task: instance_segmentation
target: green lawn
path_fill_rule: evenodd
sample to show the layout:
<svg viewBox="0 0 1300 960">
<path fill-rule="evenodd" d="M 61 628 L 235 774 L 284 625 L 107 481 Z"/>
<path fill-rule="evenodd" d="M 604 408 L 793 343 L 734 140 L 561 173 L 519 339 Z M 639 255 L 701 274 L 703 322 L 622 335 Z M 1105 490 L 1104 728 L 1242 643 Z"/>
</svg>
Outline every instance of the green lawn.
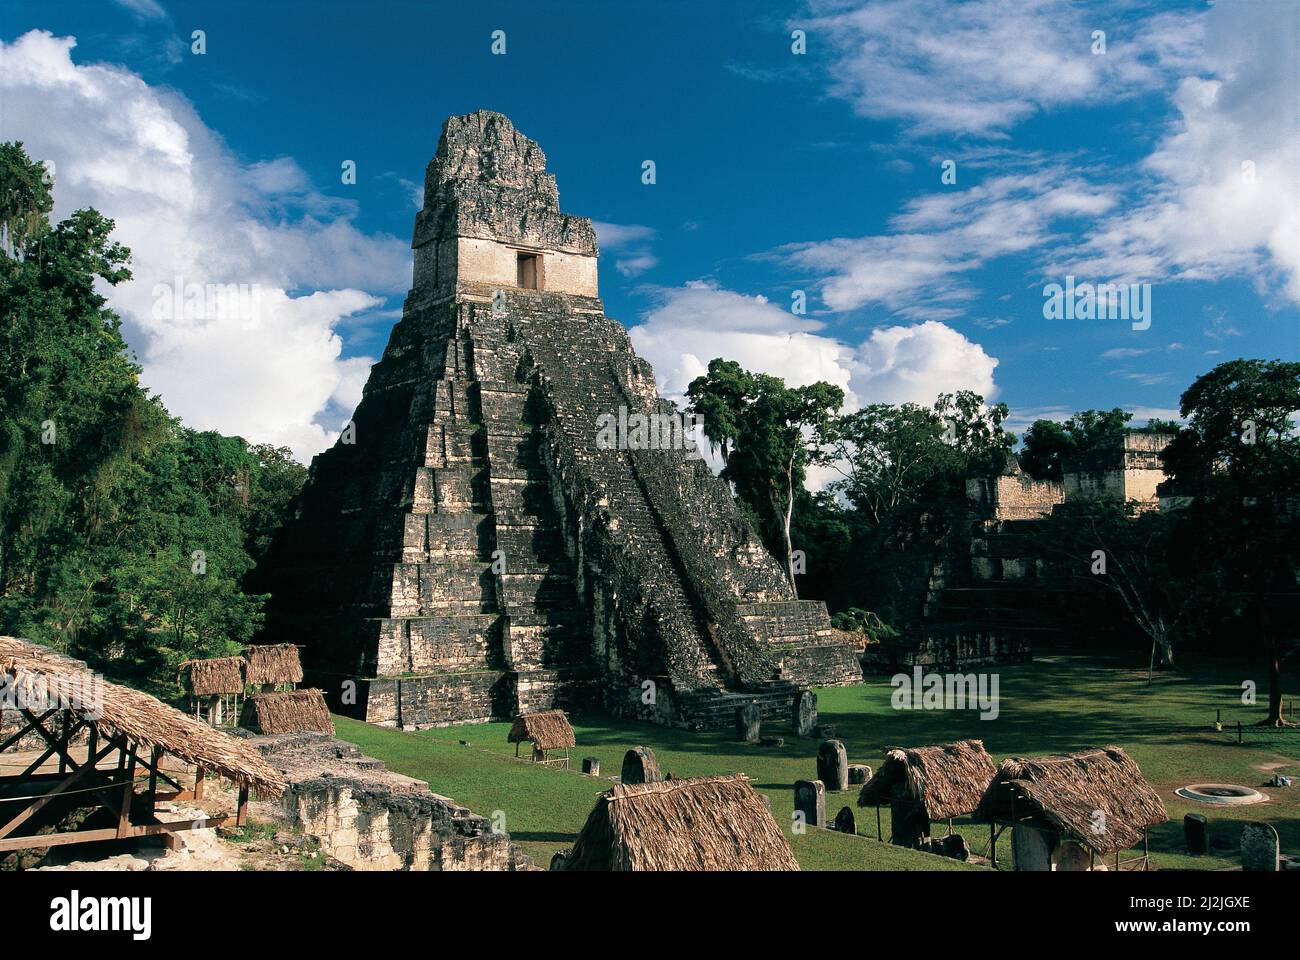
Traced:
<svg viewBox="0 0 1300 960">
<path fill-rule="evenodd" d="M 1245 744 L 1236 744 L 1235 721 L 1253 724 L 1264 708 L 1241 705 L 1241 682 L 1252 678 L 1262 691 L 1267 686 L 1257 664 L 1217 660 L 1185 664 L 1179 674 L 1158 677 L 1148 687 L 1143 671 L 1075 658 L 1050 658 L 1030 664 L 1000 667 L 1000 713 L 996 720 L 981 721 L 975 712 L 894 710 L 887 679 L 873 680 L 862 686 L 818 690 L 821 721 L 834 724 L 853 761 L 876 766 L 887 745 L 922 745 L 969 737 L 982 738 L 993 757 L 1068 751 L 1115 743 L 1128 750 L 1165 800 L 1172 821 L 1151 831 L 1155 866 L 1167 868 L 1226 869 L 1237 865 L 1236 844 L 1243 819 L 1269 820 L 1279 831 L 1284 852 L 1300 852 L 1300 788 L 1263 788 L 1272 802 L 1233 810 L 1203 806 L 1174 797 L 1172 789 L 1190 782 L 1228 782 L 1260 787 L 1271 773 L 1260 768 L 1279 762 L 1284 773 L 1300 773 L 1300 732 L 1245 729 Z M 549 769 L 513 759 L 514 747 L 505 742 L 509 724 L 497 723 L 405 733 L 336 717 L 337 732 L 398 772 L 429 781 L 431 788 L 488 817 L 500 811 L 510 834 L 544 867 L 552 853 L 571 844 L 599 793 L 619 771 L 624 751 L 636 744 L 652 745 L 662 768 L 680 777 L 743 771 L 771 799 L 774 816 L 783 826 L 792 823 L 794 780 L 815 777 L 816 741 L 797 740 L 778 730 L 765 730 L 765 735 L 787 737 L 784 747 L 745 746 L 724 733 L 695 733 L 599 717 L 573 718 L 577 741 L 572 772 Z M 845 805 L 855 806 L 861 838 L 812 829 L 790 838 L 799 863 L 808 870 L 901 870 L 970 869 L 963 864 L 875 842 L 875 812 L 856 808 L 854 792 L 827 794 L 828 818 Z M 1182 816 L 1192 810 L 1208 815 L 1216 849 L 1212 856 L 1190 857 L 1182 852 Z M 957 826 L 978 853 L 987 850 L 988 827 L 959 821 Z M 603 778 L 597 781 L 578 772 L 583 755 L 600 758 Z M 1216 709 L 1221 710 L 1226 732 L 1213 730 Z M 883 810 L 883 831 L 888 838 L 888 810 Z M 1010 855 L 1008 842 L 998 845 L 1001 856 Z"/>
</svg>

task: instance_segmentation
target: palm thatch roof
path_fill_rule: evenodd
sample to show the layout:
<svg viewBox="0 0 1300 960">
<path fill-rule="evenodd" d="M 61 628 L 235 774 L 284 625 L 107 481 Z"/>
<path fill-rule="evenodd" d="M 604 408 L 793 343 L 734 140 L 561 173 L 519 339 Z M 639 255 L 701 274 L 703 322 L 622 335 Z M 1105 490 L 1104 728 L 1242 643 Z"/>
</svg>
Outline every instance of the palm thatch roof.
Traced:
<svg viewBox="0 0 1300 960">
<path fill-rule="evenodd" d="M 858 798 L 858 806 L 867 806 L 888 802 L 896 796 L 908 796 L 922 804 L 929 819 L 935 821 L 966 815 L 976 810 L 996 770 L 981 740 L 965 740 L 947 744 L 913 748 L 888 748 L 885 752 L 885 761 L 863 787 Z"/>
<path fill-rule="evenodd" d="M 1015 817 L 1022 820 L 1027 815 L 1065 833 L 1102 855 L 1130 848 L 1141 839 L 1144 828 L 1169 820 L 1163 801 L 1145 779 L 1136 763 L 1117 745 L 1066 755 L 1035 758 L 1013 758 L 1003 761 L 983 797 L 977 815 L 984 820 L 1011 821 L 1013 796 Z"/>
<path fill-rule="evenodd" d="M 532 741 L 538 749 L 546 750 L 576 746 L 575 734 L 564 710 L 551 710 L 520 714 L 515 720 L 507 739 L 509 743 Z"/>
<path fill-rule="evenodd" d="M 241 725 L 253 731 L 266 735 L 302 732 L 318 732 L 334 734 L 334 727 L 322 692 L 316 688 L 253 694 L 246 700 Z"/>
<path fill-rule="evenodd" d="M 0 637 L 0 674 L 7 674 L 12 696 L 31 703 L 44 699 L 81 717 L 95 721 L 104 736 L 120 736 L 136 749 L 157 747 L 182 760 L 214 772 L 269 799 L 279 795 L 285 787 L 285 779 L 252 747 L 172 708 L 145 693 L 102 680 L 80 662 L 15 637 Z"/>
<path fill-rule="evenodd" d="M 300 683 L 304 677 L 298 647 L 292 644 L 248 646 L 244 652 L 247 682 L 254 685 L 288 683 Z"/>
<path fill-rule="evenodd" d="M 243 670 L 244 660 L 240 657 L 227 657 L 223 658 L 186 660 L 179 665 L 178 672 L 186 678 L 188 692 L 196 696 L 212 696 L 238 693 L 242 693 L 245 685 Z"/>
<path fill-rule="evenodd" d="M 630 785 L 618 784 L 601 796 L 560 868 L 569 871 L 782 871 L 799 869 L 786 838 L 761 798 L 752 788 L 747 777 L 738 774 Z"/>
</svg>

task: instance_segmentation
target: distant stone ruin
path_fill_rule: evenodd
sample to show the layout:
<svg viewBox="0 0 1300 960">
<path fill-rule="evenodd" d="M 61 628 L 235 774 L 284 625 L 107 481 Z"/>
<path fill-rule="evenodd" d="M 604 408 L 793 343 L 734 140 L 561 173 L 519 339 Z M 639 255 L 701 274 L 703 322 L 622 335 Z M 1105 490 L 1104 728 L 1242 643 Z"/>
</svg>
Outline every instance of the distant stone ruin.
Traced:
<svg viewBox="0 0 1300 960">
<path fill-rule="evenodd" d="M 823 603 L 796 600 L 776 563 L 689 442 L 608 443 L 609 424 L 680 422 L 674 407 L 658 397 L 652 369 L 633 352 L 626 329 L 604 315 L 597 288 L 597 244 L 591 221 L 560 212 L 556 182 L 539 147 L 498 113 L 449 118 L 425 177 L 425 207 L 416 217 L 414 283 L 382 359 L 372 370 L 361 404 L 336 445 L 316 458 L 296 512 L 254 578 L 254 589 L 271 594 L 264 639 L 301 644 L 310 681 L 326 690 L 334 708 L 369 721 L 408 728 L 486 720 L 557 707 L 592 706 L 665 724 L 717 728 L 733 724 L 737 705 L 753 702 L 784 727 L 799 687 L 855 682 L 862 676 L 854 648 L 835 638 Z"/>
<path fill-rule="evenodd" d="M 1013 457 L 999 475 L 967 479 L 967 496 L 976 517 L 969 531 L 967 556 L 951 556 L 935 564 L 923 609 L 924 621 L 920 635 L 882 647 L 882 668 L 890 670 L 915 666 L 965 668 L 1029 660 L 1034 649 L 1053 642 L 1068 631 L 1062 617 L 1072 600 L 1069 585 L 1053 582 L 1034 534 L 1036 524 L 1061 504 L 1094 501 L 1128 502 L 1140 511 L 1161 508 L 1158 485 L 1165 479 L 1158 456 L 1173 439 L 1172 434 L 1128 430 L 1119 442 L 1063 462 L 1063 483 L 1035 480 L 1024 474 Z"/>
<path fill-rule="evenodd" d="M 1137 502 L 1141 508 L 1156 508 L 1159 504 L 1158 486 L 1165 478 L 1159 459 L 1160 454 L 1173 438 L 1172 434 L 1126 431 L 1121 443 L 1112 448 L 1101 451 L 1091 462 L 1065 462 L 1064 467 L 1064 497 L 1066 501 L 1106 499 Z"/>
</svg>

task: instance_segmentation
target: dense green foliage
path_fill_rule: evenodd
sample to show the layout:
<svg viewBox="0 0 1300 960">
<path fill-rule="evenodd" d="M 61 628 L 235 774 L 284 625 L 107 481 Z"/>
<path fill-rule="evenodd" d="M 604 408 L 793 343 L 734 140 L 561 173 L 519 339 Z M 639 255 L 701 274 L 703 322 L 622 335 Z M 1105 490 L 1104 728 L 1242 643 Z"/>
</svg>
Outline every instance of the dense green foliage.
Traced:
<svg viewBox="0 0 1300 960">
<path fill-rule="evenodd" d="M 803 489 L 808 465 L 826 461 L 822 451 L 836 412 L 844 402 L 844 391 L 824 381 L 791 389 L 778 377 L 748 373 L 733 361 L 714 359 L 706 375 L 696 378 L 687 389 L 691 412 L 702 420 L 705 436 L 721 454 L 724 466 L 721 475 L 759 520 L 770 549 L 783 559 L 793 587 L 797 568 L 791 536 L 794 509 Z"/>
<path fill-rule="evenodd" d="M 1297 496 L 1300 492 L 1300 440 L 1289 417 L 1300 408 L 1300 364 L 1238 359 L 1221 365 L 1199 378 L 1182 397 L 1184 424 L 1155 420 L 1135 429 L 1124 409 L 1080 411 L 1062 422 L 1038 420 L 1025 432 L 1018 462 L 1030 477 L 1060 481 L 1065 471 L 1110 468 L 1127 432 L 1162 433 L 1174 437 L 1161 458 L 1167 475 L 1164 492 L 1187 500 L 1179 510 L 1141 511 L 1120 502 L 1074 500 L 1035 527 L 1036 550 L 1081 599 L 1094 595 L 1103 602 L 1083 603 L 1084 616 L 1111 640 L 1146 636 L 1153 666 L 1173 667 L 1176 648 L 1213 649 L 1231 636 L 1265 647 L 1271 670 L 1272 719 L 1277 722 L 1279 675 L 1295 647 L 1285 630 L 1298 611 Z M 758 520 L 774 553 L 786 552 L 779 507 L 790 505 L 789 545 L 807 559 L 798 581 L 802 594 L 827 601 L 838 627 L 857 630 L 863 617 L 904 634 L 919 623 L 929 576 L 939 561 L 963 554 L 972 517 L 965 480 L 1002 473 L 1012 455 L 1016 437 L 1003 427 L 1009 411 L 969 392 L 940 396 L 934 406 L 875 403 L 841 416 L 825 405 L 797 431 L 758 400 L 767 379 L 719 358 L 689 388 L 692 410 L 703 418 L 706 436 L 721 453 L 740 506 Z M 823 492 L 809 493 L 800 481 L 810 464 L 824 465 L 840 474 Z M 808 449 L 801 457 L 770 441 L 779 426 L 782 443 L 800 442 Z M 796 485 L 788 502 L 785 474 L 792 461 Z M 1096 570 L 1097 550 L 1104 554 L 1104 576 Z"/>
<path fill-rule="evenodd" d="M 0 632 L 37 639 L 111 670 L 160 680 L 180 657 L 223 653 L 249 640 L 260 621 L 263 598 L 244 594 L 240 582 L 265 548 L 306 475 L 285 449 L 249 446 L 243 439 L 187 429 L 142 388 L 117 318 L 95 286 L 129 280 L 129 251 L 111 240 L 112 222 L 93 210 L 80 210 L 56 225 L 46 219 L 53 202 L 42 166 L 27 159 L 19 143 L 0 145 L 0 227 L 5 243 L 0 262 Z"/>
</svg>

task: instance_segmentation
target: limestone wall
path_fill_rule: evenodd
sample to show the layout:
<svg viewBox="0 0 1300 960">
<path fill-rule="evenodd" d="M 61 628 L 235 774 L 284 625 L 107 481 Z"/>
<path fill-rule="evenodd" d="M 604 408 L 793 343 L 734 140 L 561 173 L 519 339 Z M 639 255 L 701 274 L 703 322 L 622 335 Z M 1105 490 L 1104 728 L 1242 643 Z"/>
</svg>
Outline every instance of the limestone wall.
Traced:
<svg viewBox="0 0 1300 960">
<path fill-rule="evenodd" d="M 319 841 L 323 853 L 359 871 L 405 870 L 463 870 L 510 871 L 534 868 L 530 860 L 512 843 L 508 834 L 494 829 L 493 823 L 443 796 L 432 793 L 425 782 L 390 772 L 380 762 L 364 756 L 354 745 L 319 734 L 296 734 L 253 738 L 251 743 L 285 774 L 289 784 L 280 802 L 293 825 Z"/>
<path fill-rule="evenodd" d="M 1012 475 L 972 478 L 967 481 L 967 494 L 969 499 L 981 507 L 984 514 L 991 519 L 998 520 L 1033 519 L 1050 513 L 1053 506 L 1064 501 L 1066 494 L 1061 484 L 1050 481 L 1038 481 L 1018 472 Z"/>
<path fill-rule="evenodd" d="M 549 292 L 566 293 L 594 298 L 598 296 L 597 257 L 552 250 L 530 250 L 487 239 L 457 237 L 455 276 L 457 283 L 491 290 L 495 288 L 513 289 L 517 287 L 517 257 L 520 252 L 535 252 L 541 257 L 541 267 L 537 288 Z"/>
</svg>

